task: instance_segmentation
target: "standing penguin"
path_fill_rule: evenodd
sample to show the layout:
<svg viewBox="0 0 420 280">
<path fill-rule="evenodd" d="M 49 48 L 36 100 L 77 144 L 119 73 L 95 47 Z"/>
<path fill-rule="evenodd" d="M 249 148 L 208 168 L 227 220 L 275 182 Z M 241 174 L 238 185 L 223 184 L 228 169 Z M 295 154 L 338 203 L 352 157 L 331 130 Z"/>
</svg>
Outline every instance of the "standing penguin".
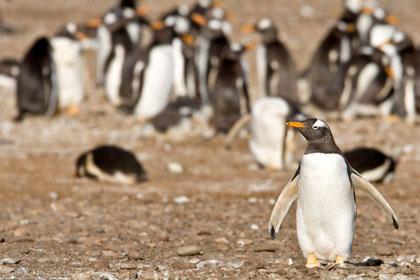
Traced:
<svg viewBox="0 0 420 280">
<path fill-rule="evenodd" d="M 220 56 L 221 60 L 218 66 L 217 75 L 215 81 L 214 91 L 211 93 L 214 112 L 214 120 L 217 132 L 227 133 L 242 114 L 250 112 L 250 104 L 248 92 L 248 86 L 245 71 L 241 62 L 241 56 L 246 49 L 239 43 L 232 43 L 229 48 L 224 50 L 224 51 Z"/>
<path fill-rule="evenodd" d="M 155 116 L 164 110 L 170 100 L 174 76 L 174 60 L 173 55 L 172 42 L 175 36 L 174 26 L 175 22 L 174 18 L 169 17 L 164 22 L 158 21 L 151 24 L 152 28 L 154 29 L 153 40 L 147 51 L 147 65 L 144 69 L 143 77 L 139 92 L 140 92 L 139 97 L 134 109 L 134 113 L 141 121 L 145 121 Z"/>
<path fill-rule="evenodd" d="M 287 129 L 286 122 L 287 119 L 304 119 L 303 115 L 295 105 L 280 97 L 262 97 L 253 103 L 251 113 L 251 115 L 246 114 L 241 117 L 230 130 L 226 138 L 225 144 L 226 148 L 230 148 L 232 142 L 241 129 L 250 123 L 251 136 L 249 142 L 249 147 L 254 157 L 261 166 L 273 170 L 283 169 L 291 166 L 294 162 L 292 154 L 296 147 L 296 141 L 295 137 L 296 133 Z"/>
<path fill-rule="evenodd" d="M 298 168 L 290 181 L 282 191 L 274 207 L 269 224 L 269 233 L 272 239 L 276 237 L 285 216 L 292 203 L 297 199 L 297 205 L 296 220 L 298 241 L 303 254 L 307 259 L 306 267 L 310 268 L 319 266 L 320 263 L 333 262 L 337 264 L 343 263 L 349 259 L 354 236 L 354 232 L 356 213 L 356 208 L 354 186 L 358 187 L 367 194 L 386 215 L 392 225 L 398 230 L 398 219 L 391 207 L 375 187 L 350 166 L 343 156 L 341 151 L 335 143 L 333 136 L 327 124 L 322 120 L 311 118 L 301 122 L 287 122 L 289 126 L 295 127 L 307 140 L 307 146 Z"/>
<path fill-rule="evenodd" d="M 263 18 L 254 25 L 242 26 L 242 32 L 249 32 L 256 31 L 262 36 L 262 42 L 257 48 L 257 64 L 259 80 L 261 87 L 261 91 L 264 96 L 279 96 L 297 104 L 298 103 L 297 92 L 297 81 L 296 66 L 293 60 L 285 46 L 278 38 L 278 31 L 272 20 L 268 18 Z"/>
<path fill-rule="evenodd" d="M 337 103 L 330 98 L 341 91 L 341 85 L 336 82 L 340 80 L 339 75 L 342 75 L 342 67 L 350 60 L 354 53 L 353 42 L 357 37 L 355 22 L 361 9 L 361 1 L 353 0 L 347 0 L 343 14 L 339 20 L 322 41 L 315 52 L 313 56 L 307 71 L 307 80 L 311 94 L 311 101 L 320 109 L 328 111 L 336 109 Z"/>
<path fill-rule="evenodd" d="M 124 27 L 129 37 L 130 42 L 135 45 L 140 43 L 142 26 L 148 25 L 148 22 L 141 17 L 148 11 L 142 7 L 137 8 L 136 1 L 130 0 L 121 0 L 118 5 L 109 10 L 101 19 L 94 19 L 89 22 L 88 26 L 97 28 L 97 39 L 98 43 L 97 54 L 96 74 L 97 86 L 103 86 L 105 78 L 105 65 L 113 49 L 112 40 L 112 32 L 115 28 L 116 24 Z"/>
<path fill-rule="evenodd" d="M 77 25 L 74 23 L 70 22 L 50 39 L 53 51 L 52 52 L 54 61 L 56 66 L 57 75 L 58 107 L 60 110 L 64 110 L 71 115 L 75 114 L 79 111 L 78 107 L 84 98 L 83 67 L 83 57 L 81 40 L 87 39 L 87 35 L 79 31 Z"/>
<path fill-rule="evenodd" d="M 17 79 L 17 105 L 19 113 L 15 120 L 19 121 L 23 120 L 24 116 L 28 114 L 43 115 L 52 116 L 55 112 L 57 106 L 58 98 L 56 83 L 56 72 L 53 58 L 51 53 L 52 51 L 50 43 L 48 39 L 43 36 L 35 41 L 24 57 L 21 66 L 18 78 Z"/>
</svg>

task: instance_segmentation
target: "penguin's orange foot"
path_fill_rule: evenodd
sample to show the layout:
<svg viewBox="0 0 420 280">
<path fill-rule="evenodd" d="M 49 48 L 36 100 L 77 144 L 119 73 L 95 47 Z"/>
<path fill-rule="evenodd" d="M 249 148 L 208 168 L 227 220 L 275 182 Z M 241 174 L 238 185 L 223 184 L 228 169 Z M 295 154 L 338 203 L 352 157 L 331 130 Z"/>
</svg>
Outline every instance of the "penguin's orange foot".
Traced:
<svg viewBox="0 0 420 280">
<path fill-rule="evenodd" d="M 389 115 L 384 117 L 384 121 L 388 123 L 395 123 L 401 120 L 397 115 L 393 114 L 394 115 Z"/>
<path fill-rule="evenodd" d="M 77 115 L 79 111 L 79 107 L 77 105 L 74 105 L 67 107 L 65 111 L 65 113 L 71 116 L 73 116 Z"/>
<path fill-rule="evenodd" d="M 312 268 L 319 267 L 320 265 L 320 264 L 316 257 L 314 253 L 312 253 L 307 256 L 307 260 L 306 267 L 308 268 Z"/>
<path fill-rule="evenodd" d="M 267 165 L 266 168 L 267 170 L 272 171 L 279 171 L 280 169 L 281 168 L 271 165 Z"/>
<path fill-rule="evenodd" d="M 335 262 L 336 266 L 338 264 L 344 264 L 344 258 L 338 255 L 337 254 Z"/>
</svg>

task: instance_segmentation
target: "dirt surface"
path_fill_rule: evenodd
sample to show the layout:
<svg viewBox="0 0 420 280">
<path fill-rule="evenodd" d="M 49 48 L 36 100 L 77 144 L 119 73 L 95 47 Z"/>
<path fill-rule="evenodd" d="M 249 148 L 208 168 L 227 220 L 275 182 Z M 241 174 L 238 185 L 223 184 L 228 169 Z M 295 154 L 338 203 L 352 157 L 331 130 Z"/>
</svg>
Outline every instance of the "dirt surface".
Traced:
<svg viewBox="0 0 420 280">
<path fill-rule="evenodd" d="M 295 206 L 291 209 L 275 242 L 269 239 L 267 227 L 274 201 L 294 170 L 277 171 L 259 170 L 248 148 L 246 138 L 239 139 L 230 151 L 223 150 L 223 136 L 207 139 L 197 137 L 176 142 L 140 138 L 141 125 L 132 118 L 118 114 L 103 100 L 103 92 L 94 88 L 92 82 L 87 84 L 87 99 L 77 117 L 62 115 L 52 119 L 30 118 L 18 124 L 11 121 L 16 114 L 13 91 L 0 90 L 0 279 L 285 279 L 344 279 L 374 278 L 385 279 L 418 279 L 420 275 L 420 225 L 418 220 L 420 209 L 419 181 L 420 177 L 420 129 L 401 122 L 393 123 L 370 119 L 348 122 L 328 121 L 338 144 L 343 149 L 364 145 L 377 147 L 399 158 L 395 181 L 377 187 L 399 214 L 401 228 L 395 231 L 371 200 L 357 192 L 358 216 L 351 263 L 336 269 L 306 269 L 296 239 Z M 279 24 L 282 35 L 301 69 L 306 64 L 312 51 L 340 12 L 340 1 L 315 0 L 277 1 L 222 1 L 225 7 L 235 12 L 234 37 L 240 39 L 237 31 L 242 24 L 252 22 L 264 15 L 269 15 Z M 79 0 L 29 1 L 1 1 L 1 12 L 6 22 L 17 30 L 17 34 L 0 37 L 1 56 L 20 57 L 34 39 L 41 34 L 51 34 L 66 21 L 84 21 L 99 15 L 112 5 L 113 1 L 94 0 L 86 1 Z M 150 180 L 142 184 L 127 186 L 100 183 L 74 177 L 74 161 L 80 153 L 102 143 L 117 144 L 135 152 L 147 170 Z M 395 1 L 388 0 L 381 3 L 400 18 L 400 27 L 412 35 L 417 43 L 420 35 L 416 30 L 420 23 L 416 11 L 420 10 L 420 2 L 415 0 Z M 154 17 L 178 1 L 146 1 Z M 172 162 L 182 164 L 183 172 L 179 174 L 169 172 L 168 164 Z M 300 9 L 310 3 L 314 13 L 307 18 L 300 16 Z M 367 266 L 366 257 L 371 257 L 371 264 L 382 261 L 381 266 Z M 254 52 L 247 57 L 253 70 Z M 87 61 L 92 63 L 92 53 L 87 53 Z M 89 62 L 89 77 L 93 77 L 92 66 Z M 251 88 L 256 88 L 254 74 Z"/>
</svg>

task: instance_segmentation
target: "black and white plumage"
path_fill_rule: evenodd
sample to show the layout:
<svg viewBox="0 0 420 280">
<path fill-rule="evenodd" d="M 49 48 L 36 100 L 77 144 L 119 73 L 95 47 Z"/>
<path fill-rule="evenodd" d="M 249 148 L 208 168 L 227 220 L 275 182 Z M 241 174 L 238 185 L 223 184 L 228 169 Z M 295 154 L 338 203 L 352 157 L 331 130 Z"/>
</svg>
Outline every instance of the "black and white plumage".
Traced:
<svg viewBox="0 0 420 280">
<path fill-rule="evenodd" d="M 272 238 L 276 237 L 285 216 L 292 203 L 297 199 L 297 210 L 296 217 L 298 241 L 303 254 L 307 259 L 307 267 L 316 267 L 323 263 L 335 261 L 335 265 L 344 262 L 349 258 L 353 241 L 356 211 L 354 186 L 365 192 L 386 215 L 390 222 L 395 228 L 399 227 L 397 217 L 393 210 L 377 189 L 348 164 L 335 142 L 330 129 L 324 121 L 313 118 L 301 122 L 288 122 L 289 126 L 295 127 L 307 140 L 307 147 L 298 168 L 290 181 L 282 191 L 274 207 L 269 224 L 269 233 Z"/>
<path fill-rule="evenodd" d="M 359 3 L 353 4 L 354 1 L 348 1 L 345 11 L 339 20 L 322 41 L 313 55 L 306 75 L 308 86 L 310 93 L 310 99 L 312 103 L 320 109 L 328 111 L 335 110 L 337 106 L 337 97 L 334 97 L 341 92 L 340 75 L 343 75 L 343 66 L 351 59 L 354 54 L 354 41 L 357 37 L 355 22 L 360 11 Z"/>
<path fill-rule="evenodd" d="M 297 79 L 296 66 L 286 47 L 278 38 L 278 30 L 271 19 L 267 18 L 263 18 L 254 25 L 241 27 L 243 32 L 248 32 L 257 31 L 261 36 L 261 42 L 257 48 L 257 65 L 259 80 L 261 91 L 264 96 L 278 96 L 286 99 L 291 102 L 298 104 L 299 102 L 297 95 Z"/>
<path fill-rule="evenodd" d="M 147 174 L 140 163 L 136 158 L 134 154 L 117 146 L 111 146 L 105 145 L 103 146 L 99 146 L 80 155 L 76 161 L 76 171 L 77 177 L 86 177 L 102 181 L 114 183 L 131 184 L 138 182 L 147 181 Z"/>
<path fill-rule="evenodd" d="M 297 145 L 296 133 L 292 130 L 288 130 L 286 124 L 286 120 L 291 119 L 304 119 L 304 115 L 300 111 L 295 105 L 280 97 L 262 97 L 254 102 L 251 109 L 251 114 L 246 114 L 241 117 L 230 130 L 226 138 L 225 145 L 229 149 L 236 136 L 246 125 L 250 124 L 250 131 L 251 135 L 248 143 L 252 154 L 260 166 L 273 170 L 288 168 L 294 163 L 293 153 Z"/>
<path fill-rule="evenodd" d="M 342 153 L 350 165 L 366 179 L 371 182 L 381 182 L 388 183 L 393 179 L 396 166 L 396 160 L 380 151 L 376 149 L 372 148 L 363 147 L 359 147 Z"/>
<path fill-rule="evenodd" d="M 373 49 L 368 47 L 364 47 L 361 53 L 350 60 L 343 68 L 343 74 L 340 78 L 340 83 L 342 87 L 341 95 L 334 95 L 340 99 L 335 100 L 343 118 L 348 119 L 352 119 L 358 116 L 386 116 L 390 114 L 393 106 L 393 96 L 395 91 L 394 80 L 394 75 L 390 66 L 391 61 L 384 53 L 377 49 Z"/>
<path fill-rule="evenodd" d="M 37 39 L 27 52 L 22 61 L 19 74 L 17 80 L 17 105 L 19 113 L 16 119 L 18 121 L 23 120 L 24 116 L 28 114 L 52 116 L 56 111 L 58 100 L 57 87 L 56 82 L 57 78 L 54 61 L 52 55 L 51 45 L 48 39 L 42 36 L 41 38 Z"/>
<path fill-rule="evenodd" d="M 0 87 L 5 88 L 15 89 L 16 85 L 17 79 L 19 75 L 21 65 L 21 61 L 9 58 L 5 58 L 5 59 L 0 60 Z"/>
<path fill-rule="evenodd" d="M 232 43 L 228 49 L 223 49 L 218 64 L 217 74 L 213 91 L 211 92 L 214 115 L 214 121 L 215 127 L 217 132 L 227 133 L 234 124 L 241 116 L 243 114 L 250 112 L 250 104 L 248 92 L 248 86 L 245 69 L 241 60 L 241 56 L 245 49 L 240 43 Z"/>
</svg>

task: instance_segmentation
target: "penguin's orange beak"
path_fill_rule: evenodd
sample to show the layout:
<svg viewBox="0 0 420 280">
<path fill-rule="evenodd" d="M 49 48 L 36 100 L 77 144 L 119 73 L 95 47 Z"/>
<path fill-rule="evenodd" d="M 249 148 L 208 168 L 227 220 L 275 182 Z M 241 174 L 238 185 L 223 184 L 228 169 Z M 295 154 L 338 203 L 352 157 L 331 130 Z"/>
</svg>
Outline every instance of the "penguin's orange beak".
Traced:
<svg viewBox="0 0 420 280">
<path fill-rule="evenodd" d="M 194 13 L 191 18 L 194 22 L 200 25 L 205 25 L 207 21 L 207 19 L 202 15 L 198 13 Z"/>
<path fill-rule="evenodd" d="M 183 36 L 182 34 L 182 38 L 184 41 L 185 42 L 189 45 L 193 45 L 195 41 L 194 37 L 192 35 L 188 34 L 184 34 Z"/>
<path fill-rule="evenodd" d="M 246 51 L 252 50 L 256 48 L 257 44 L 256 42 L 251 42 L 249 43 L 244 46 Z"/>
<path fill-rule="evenodd" d="M 398 23 L 399 21 L 398 17 L 393 15 L 388 15 L 386 18 L 386 20 L 389 24 L 394 25 Z"/>
<path fill-rule="evenodd" d="M 395 77 L 395 74 L 394 73 L 389 66 L 385 66 L 384 69 L 388 76 L 392 79 L 396 78 Z"/>
<path fill-rule="evenodd" d="M 147 7 L 144 6 L 142 7 L 137 8 L 136 12 L 137 16 L 142 16 L 148 14 L 149 10 Z"/>
<path fill-rule="evenodd" d="M 346 31 L 349 33 L 351 33 L 355 31 L 356 29 L 356 28 L 355 24 L 350 23 L 346 25 Z"/>
<path fill-rule="evenodd" d="M 96 28 L 100 26 L 101 24 L 101 19 L 92 19 L 88 21 L 86 25 L 88 27 L 92 28 Z"/>
<path fill-rule="evenodd" d="M 374 11 L 373 8 L 365 6 L 365 7 L 362 8 L 362 13 L 365 14 L 373 14 Z"/>
<path fill-rule="evenodd" d="M 161 21 L 156 21 L 152 23 L 151 22 L 151 26 L 153 30 L 160 30 L 164 28 L 164 23 Z"/>
<path fill-rule="evenodd" d="M 87 34 L 83 32 L 77 32 L 75 36 L 78 40 L 84 40 L 88 38 Z"/>
<path fill-rule="evenodd" d="M 292 122 L 286 122 L 287 125 L 293 127 L 304 127 L 306 126 L 299 122 L 290 121 Z"/>
<path fill-rule="evenodd" d="M 241 32 L 244 33 L 250 33 L 255 31 L 255 29 L 254 25 L 245 25 L 241 27 Z"/>
</svg>

